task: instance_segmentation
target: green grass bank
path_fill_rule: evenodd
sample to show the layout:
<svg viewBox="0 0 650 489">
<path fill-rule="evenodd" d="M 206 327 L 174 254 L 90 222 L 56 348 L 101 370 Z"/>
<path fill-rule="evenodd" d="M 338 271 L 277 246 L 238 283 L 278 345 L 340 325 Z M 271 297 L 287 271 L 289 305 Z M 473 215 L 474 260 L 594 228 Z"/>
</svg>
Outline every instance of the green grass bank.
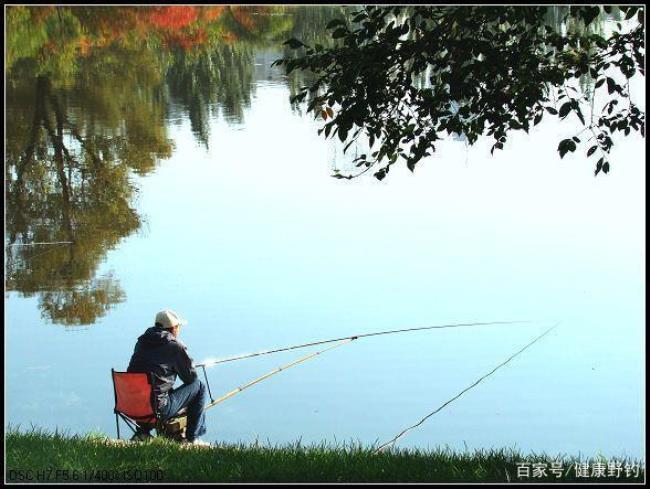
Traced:
<svg viewBox="0 0 650 489">
<path fill-rule="evenodd" d="M 117 443 L 102 435 L 71 435 L 33 430 L 28 433 L 9 428 L 5 433 L 6 451 L 6 482 L 14 483 L 55 482 L 382 482 L 614 482 L 644 482 L 645 466 L 640 460 L 626 459 L 582 458 L 558 455 L 532 454 L 524 455 L 512 449 L 458 452 L 447 449 L 418 450 L 396 449 L 375 454 L 372 448 L 358 445 L 329 446 L 325 444 L 304 446 L 299 443 L 277 446 L 257 444 L 247 445 L 219 444 L 211 448 L 189 446 L 162 439 L 155 439 L 138 443 Z"/>
</svg>

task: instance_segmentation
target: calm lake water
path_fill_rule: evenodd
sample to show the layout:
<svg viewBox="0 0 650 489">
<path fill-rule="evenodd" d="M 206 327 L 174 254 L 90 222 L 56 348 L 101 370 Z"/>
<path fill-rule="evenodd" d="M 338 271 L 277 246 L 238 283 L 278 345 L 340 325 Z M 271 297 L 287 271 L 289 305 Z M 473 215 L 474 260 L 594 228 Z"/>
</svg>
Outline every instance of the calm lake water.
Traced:
<svg viewBox="0 0 650 489">
<path fill-rule="evenodd" d="M 559 160 L 556 143 L 576 132 L 575 121 L 544 121 L 527 135 L 513 135 L 503 151 L 490 156 L 488 140 L 471 147 L 450 137 L 413 173 L 397 166 L 381 183 L 370 176 L 348 181 L 331 178 L 333 168 L 345 168 L 352 156 L 316 134 L 322 124 L 292 108 L 288 98 L 296 81 L 269 64 L 285 54 L 280 41 L 322 25 L 337 12 L 305 7 L 264 16 L 241 12 L 215 13 L 222 37 L 199 50 L 168 51 L 131 41 L 87 47 L 71 72 L 53 66 L 45 77 L 33 54 L 17 52 L 7 76 L 7 161 L 5 251 L 5 424 L 116 434 L 110 368 L 126 369 L 135 341 L 162 308 L 172 308 L 190 321 L 180 335 L 195 361 L 369 331 L 475 321 L 535 320 L 540 322 L 408 333 L 358 340 L 278 375 L 224 402 L 207 414 L 209 441 L 385 442 L 478 379 L 555 322 L 562 321 L 557 329 L 400 441 L 399 447 L 449 446 L 457 449 L 515 447 L 521 450 L 644 457 L 645 223 L 645 147 L 637 134 L 617 142 L 609 175 L 593 176 L 594 163 L 579 152 Z M 207 371 L 215 397 L 310 351 L 302 350 L 225 364 Z M 24 247 L 13 244 L 70 240 L 74 245 Z M 637 104 L 646 108 L 642 79 L 633 87 Z M 66 12 L 66 43 L 76 39 Z M 228 24 L 236 19 L 251 39 Z M 34 160 L 24 162 L 31 143 Z"/>
</svg>

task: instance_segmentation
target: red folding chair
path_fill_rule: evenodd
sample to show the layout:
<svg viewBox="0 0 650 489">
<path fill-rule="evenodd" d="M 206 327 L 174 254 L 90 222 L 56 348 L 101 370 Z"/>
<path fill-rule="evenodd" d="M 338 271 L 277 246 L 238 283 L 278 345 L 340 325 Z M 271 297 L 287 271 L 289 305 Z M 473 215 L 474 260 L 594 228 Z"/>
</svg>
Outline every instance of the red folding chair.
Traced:
<svg viewBox="0 0 650 489">
<path fill-rule="evenodd" d="M 117 437 L 120 438 L 119 418 L 121 418 L 134 433 L 132 440 L 149 433 L 152 429 L 156 429 L 156 434 L 165 436 L 175 439 L 184 439 L 187 421 L 186 410 L 182 410 L 170 419 L 162 420 L 157 417 L 154 408 L 153 381 L 148 373 L 118 372 L 111 368 L 115 399 L 114 411 L 116 418 Z"/>
</svg>

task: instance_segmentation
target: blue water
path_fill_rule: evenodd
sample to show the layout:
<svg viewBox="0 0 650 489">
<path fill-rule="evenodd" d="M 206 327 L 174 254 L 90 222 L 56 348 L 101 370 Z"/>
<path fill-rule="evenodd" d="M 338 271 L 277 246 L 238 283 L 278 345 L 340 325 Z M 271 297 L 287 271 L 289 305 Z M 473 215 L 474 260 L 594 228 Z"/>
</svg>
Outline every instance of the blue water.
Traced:
<svg viewBox="0 0 650 489">
<path fill-rule="evenodd" d="M 615 146 L 610 174 L 593 178 L 593 162 L 580 153 L 558 159 L 557 142 L 576 128 L 570 123 L 543 122 L 527 135 L 512 136 L 504 151 L 489 156 L 489 140 L 469 148 L 460 140 L 443 141 L 435 155 L 419 165 L 414 174 L 399 166 L 381 183 L 371 177 L 342 181 L 329 177 L 341 150 L 315 134 L 319 123 L 291 111 L 285 78 L 262 63 L 257 69 L 251 103 L 239 124 L 220 117 L 211 118 L 209 150 L 195 141 L 187 119 L 170 120 L 167 130 L 176 150 L 148 176 L 131 178 L 140 192 L 135 206 L 147 224 L 107 253 L 95 275 L 113 274 L 127 297 L 91 326 L 72 328 L 50 323 L 41 317 L 37 298 L 5 292 L 5 364 L 6 424 L 115 433 L 110 368 L 125 369 L 137 337 L 151 324 L 157 310 L 170 307 L 190 321 L 180 335 L 195 361 L 320 339 L 378 330 L 472 321 L 536 320 L 540 323 L 452 329 L 367 338 L 337 349 L 252 387 L 208 412 L 208 439 L 224 441 L 383 442 L 412 424 L 482 376 L 558 320 L 561 326 L 400 441 L 399 446 L 471 448 L 515 447 L 525 451 L 644 456 L 645 224 L 645 150 L 642 138 L 632 135 Z M 213 394 L 221 394 L 309 351 L 297 351 L 230 363 L 208 370 Z"/>
</svg>

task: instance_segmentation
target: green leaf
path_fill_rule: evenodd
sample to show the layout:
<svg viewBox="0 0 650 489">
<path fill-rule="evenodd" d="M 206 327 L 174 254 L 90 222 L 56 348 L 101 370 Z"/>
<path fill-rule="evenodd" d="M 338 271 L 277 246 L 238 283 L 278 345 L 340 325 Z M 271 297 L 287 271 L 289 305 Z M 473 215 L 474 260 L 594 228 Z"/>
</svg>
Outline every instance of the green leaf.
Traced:
<svg viewBox="0 0 650 489">
<path fill-rule="evenodd" d="M 328 123 L 324 126 L 325 132 L 325 137 L 328 138 L 334 123 L 333 121 L 329 123 Z"/>
<path fill-rule="evenodd" d="M 335 19 L 331 21 L 326 25 L 326 29 L 331 29 L 339 25 L 346 25 L 345 21 L 340 19 Z"/>
<path fill-rule="evenodd" d="M 558 147 L 558 151 L 560 155 L 562 159 L 566 153 L 575 151 L 576 147 L 576 143 L 571 139 L 564 139 L 559 143 Z"/>
<path fill-rule="evenodd" d="M 283 43 L 284 45 L 288 45 L 291 49 L 296 49 L 300 47 L 305 46 L 302 42 L 294 38 L 291 38 Z"/>
<path fill-rule="evenodd" d="M 340 126 L 339 125 L 338 135 L 341 142 L 344 142 L 347 138 L 348 130 L 343 128 Z"/>
<path fill-rule="evenodd" d="M 629 7 L 625 17 L 625 20 L 628 20 L 632 18 L 635 14 L 637 10 L 637 7 Z"/>
<path fill-rule="evenodd" d="M 409 159 L 407 162 L 407 166 L 410 171 L 413 172 L 414 172 L 414 170 L 416 163 L 415 161 Z"/>
<path fill-rule="evenodd" d="M 584 126 L 585 123 L 585 120 L 582 113 L 580 108 L 576 104 L 575 109 L 576 114 Z"/>
<path fill-rule="evenodd" d="M 563 119 L 567 116 L 571 109 L 571 102 L 565 102 L 561 107 L 559 111 L 559 117 Z"/>
<path fill-rule="evenodd" d="M 600 12 L 600 8 L 598 7 L 590 7 L 592 8 L 588 8 L 582 12 L 583 19 L 586 25 L 590 23 L 595 19 L 597 18 Z"/>
</svg>

